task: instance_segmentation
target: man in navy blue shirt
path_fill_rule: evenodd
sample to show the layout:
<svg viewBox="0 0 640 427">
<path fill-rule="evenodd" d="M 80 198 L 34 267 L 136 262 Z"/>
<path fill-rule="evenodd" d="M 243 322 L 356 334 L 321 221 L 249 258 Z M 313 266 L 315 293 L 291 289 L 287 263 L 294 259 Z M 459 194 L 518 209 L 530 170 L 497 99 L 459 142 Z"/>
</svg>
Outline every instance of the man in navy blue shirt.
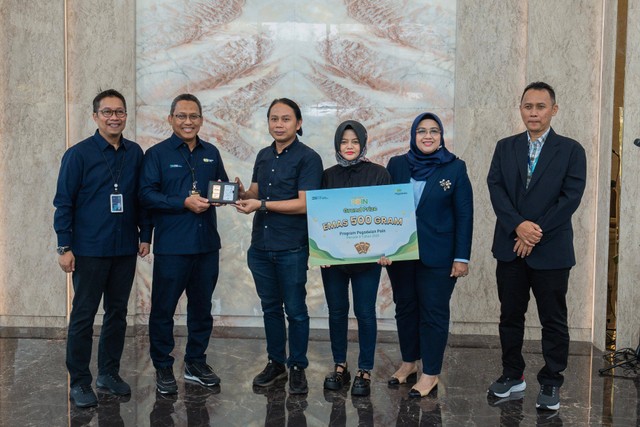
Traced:
<svg viewBox="0 0 640 427">
<path fill-rule="evenodd" d="M 152 303 L 149 321 L 150 353 L 156 372 L 157 390 L 163 394 L 177 394 L 177 385 L 173 371 L 174 358 L 170 355 L 175 345 L 173 334 L 173 317 L 180 297 L 185 290 L 188 299 L 187 312 L 188 339 L 185 356 L 185 379 L 210 387 L 219 385 L 220 379 L 206 362 L 206 351 L 213 328 L 212 307 L 212 295 L 218 279 L 220 239 L 217 229 L 216 210 L 204 196 L 210 181 L 229 181 L 220 154 L 216 147 L 198 137 L 198 132 L 202 124 L 202 110 L 200 102 L 193 94 L 181 94 L 173 100 L 168 118 L 173 130 L 172 136 L 147 150 L 141 175 L 140 196 L 142 205 L 151 211 L 155 231 Z"/>
<path fill-rule="evenodd" d="M 298 105 L 290 99 L 282 98 L 273 101 L 267 113 L 270 134 L 274 139 L 274 143 L 258 152 L 250 187 L 246 192 L 240 183 L 240 200 L 236 206 L 239 212 L 247 214 L 254 212 L 253 228 L 251 246 L 248 252 L 248 264 L 253 276 L 262 307 L 267 343 L 268 362 L 263 371 L 254 378 L 253 385 L 265 387 L 287 377 L 286 364 L 290 369 L 289 390 L 290 394 L 305 394 L 309 391 L 304 370 L 308 367 L 307 351 L 309 332 L 309 318 L 306 303 L 306 291 L 308 252 L 308 239 L 305 192 L 320 188 L 323 170 L 321 158 L 316 152 L 298 140 L 297 134 L 302 135 L 302 117 Z M 286 311 L 289 327 L 289 357 L 286 356 L 287 331 L 285 326 L 284 311 Z"/>
<path fill-rule="evenodd" d="M 73 304 L 68 329 L 66 364 L 70 375 L 70 399 L 79 407 L 89 407 L 99 404 L 91 386 L 92 376 L 89 367 L 91 357 L 93 322 L 102 297 L 104 297 L 104 315 L 98 350 L 98 374 L 96 385 L 118 395 L 128 395 L 132 391 L 119 375 L 120 361 L 123 349 L 126 326 L 127 305 L 136 269 L 136 253 L 143 257 L 149 253 L 151 237 L 151 224 L 138 207 L 137 192 L 143 153 L 139 145 L 121 136 L 127 121 L 126 101 L 119 92 L 111 89 L 100 93 L 93 99 L 93 118 L 98 127 L 94 135 L 68 149 L 62 159 L 54 203 L 55 208 L 54 225 L 58 242 L 59 266 L 67 273 L 71 273 L 74 290 Z"/>
</svg>

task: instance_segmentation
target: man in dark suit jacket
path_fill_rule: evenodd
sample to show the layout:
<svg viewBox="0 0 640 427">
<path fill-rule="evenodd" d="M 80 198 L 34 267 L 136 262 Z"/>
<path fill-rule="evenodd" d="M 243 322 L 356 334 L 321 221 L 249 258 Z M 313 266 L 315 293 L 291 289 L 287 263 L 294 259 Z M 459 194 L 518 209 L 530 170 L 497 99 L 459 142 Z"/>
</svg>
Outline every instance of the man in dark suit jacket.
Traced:
<svg viewBox="0 0 640 427">
<path fill-rule="evenodd" d="M 553 88 L 544 82 L 535 82 L 526 87 L 521 98 L 520 113 L 528 131 L 503 139 L 497 143 L 487 180 L 492 204 L 497 218 L 492 249 L 498 264 L 496 272 L 501 311 L 499 329 L 502 351 L 503 374 L 489 388 L 488 393 L 499 398 L 508 397 L 511 393 L 523 391 L 526 387 L 523 374 L 525 367 L 522 351 L 525 318 L 531 289 L 536 299 L 542 328 L 542 347 L 545 364 L 536 377 L 541 386 L 536 405 L 540 409 L 555 410 L 559 409 L 559 391 L 564 379 L 561 373 L 567 366 L 569 342 L 566 297 L 570 269 L 575 263 L 571 218 L 579 205 L 585 188 L 586 176 L 586 159 L 584 150 L 578 142 L 555 133 L 550 127 L 551 119 L 558 111 Z"/>
</svg>

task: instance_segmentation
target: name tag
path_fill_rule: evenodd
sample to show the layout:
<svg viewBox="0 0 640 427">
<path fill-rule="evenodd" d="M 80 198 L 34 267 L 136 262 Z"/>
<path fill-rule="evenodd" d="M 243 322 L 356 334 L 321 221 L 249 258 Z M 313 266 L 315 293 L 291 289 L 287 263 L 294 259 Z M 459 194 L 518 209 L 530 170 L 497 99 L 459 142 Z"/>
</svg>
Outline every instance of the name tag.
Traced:
<svg viewBox="0 0 640 427">
<path fill-rule="evenodd" d="M 113 213 L 123 213 L 123 195 L 121 194 L 111 194 L 110 197 L 110 212 Z"/>
</svg>

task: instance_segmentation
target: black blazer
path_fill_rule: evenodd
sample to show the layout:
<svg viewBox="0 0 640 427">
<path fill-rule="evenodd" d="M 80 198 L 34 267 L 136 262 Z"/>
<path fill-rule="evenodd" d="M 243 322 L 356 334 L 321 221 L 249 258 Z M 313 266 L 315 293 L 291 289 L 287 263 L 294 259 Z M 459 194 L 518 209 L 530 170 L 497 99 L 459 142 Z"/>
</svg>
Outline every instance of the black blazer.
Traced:
<svg viewBox="0 0 640 427">
<path fill-rule="evenodd" d="M 420 200 L 416 209 L 416 216 L 418 240 L 420 259 L 425 266 L 432 267 L 443 267 L 450 268 L 455 258 L 470 260 L 473 223 L 473 197 L 471 184 L 467 174 L 465 162 L 457 158 L 454 161 L 441 166 L 428 178 Z M 411 177 L 409 163 L 405 154 L 390 159 L 387 168 L 392 178 L 392 183 L 409 183 Z"/>
<path fill-rule="evenodd" d="M 542 149 L 528 188 L 525 188 L 527 176 L 528 160 L 528 140 L 526 132 L 503 139 L 497 143 L 487 179 L 491 201 L 497 218 L 495 227 L 492 251 L 495 258 L 500 261 L 513 261 L 517 256 L 513 250 L 516 236 L 515 228 L 526 219 L 539 225 L 542 229 L 543 237 L 525 260 L 530 267 L 537 269 L 550 269 L 571 268 L 575 263 L 571 218 L 580 203 L 586 185 L 586 158 L 584 148 L 576 141 L 557 134 L 551 129 Z"/>
</svg>

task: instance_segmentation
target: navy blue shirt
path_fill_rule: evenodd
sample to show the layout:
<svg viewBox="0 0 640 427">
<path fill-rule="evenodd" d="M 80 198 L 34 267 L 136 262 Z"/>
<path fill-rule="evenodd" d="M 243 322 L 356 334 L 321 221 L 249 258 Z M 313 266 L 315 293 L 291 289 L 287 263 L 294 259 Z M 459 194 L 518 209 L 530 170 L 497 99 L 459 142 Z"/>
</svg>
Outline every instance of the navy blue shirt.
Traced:
<svg viewBox="0 0 640 427">
<path fill-rule="evenodd" d="M 268 201 L 290 200 L 298 198 L 298 191 L 308 191 L 320 188 L 323 170 L 322 161 L 319 155 L 312 149 L 296 139 L 278 155 L 275 146 L 275 142 L 258 153 L 253 171 L 252 182 L 258 183 L 259 198 Z M 307 218 L 305 214 L 285 214 L 269 211 L 255 211 L 253 223 L 252 240 L 252 246 L 258 249 L 275 251 L 299 248 L 308 244 Z"/>
<path fill-rule="evenodd" d="M 184 201 L 190 194 L 193 182 L 191 168 L 194 168 L 198 191 L 205 198 L 210 181 L 229 181 L 218 149 L 211 144 L 198 138 L 194 150 L 190 151 L 182 139 L 174 134 L 169 138 L 148 149 L 144 157 L 143 170 L 141 174 L 140 195 L 142 206 L 151 211 L 154 228 L 154 253 L 164 255 L 176 255 L 205 253 L 220 249 L 221 245 L 217 227 L 216 210 L 212 205 L 207 211 L 197 214 L 184 207 Z"/>
<path fill-rule="evenodd" d="M 137 253 L 139 241 L 151 243 L 151 225 L 144 213 L 139 209 L 137 197 L 139 174 L 143 158 L 143 152 L 139 145 L 122 137 L 117 151 L 96 131 L 94 135 L 69 148 L 62 158 L 56 193 L 53 203 L 56 209 L 54 216 L 54 226 L 59 246 L 70 246 L 74 255 L 99 257 L 133 255 Z M 111 213 L 110 195 L 114 192 L 114 176 L 118 177 L 118 188 L 123 198 L 123 213 Z"/>
</svg>

